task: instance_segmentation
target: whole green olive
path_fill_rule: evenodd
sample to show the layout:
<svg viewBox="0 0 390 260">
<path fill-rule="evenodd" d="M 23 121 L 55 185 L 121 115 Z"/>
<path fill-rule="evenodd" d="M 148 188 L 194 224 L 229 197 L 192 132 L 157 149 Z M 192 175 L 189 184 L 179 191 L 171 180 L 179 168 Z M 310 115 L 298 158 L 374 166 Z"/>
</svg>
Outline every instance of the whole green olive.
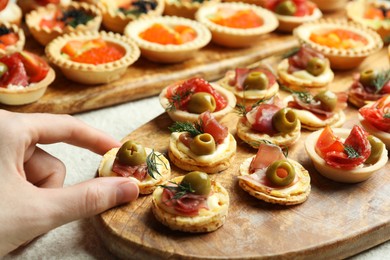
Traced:
<svg viewBox="0 0 390 260">
<path fill-rule="evenodd" d="M 384 148 L 385 150 L 384 144 L 381 140 L 369 134 L 368 139 L 371 146 L 371 151 L 370 156 L 366 159 L 365 163 L 368 164 L 375 164 L 380 158 Z"/>
<path fill-rule="evenodd" d="M 211 188 L 211 181 L 207 173 L 198 171 L 192 171 L 185 175 L 181 182 L 182 185 L 186 185 L 190 186 L 193 191 L 194 189 L 194 194 L 202 195 L 206 195 L 210 194 Z"/>
<path fill-rule="evenodd" d="M 190 149 L 194 154 L 199 155 L 206 155 L 210 154 L 214 152 L 216 148 L 215 140 L 214 140 L 213 136 L 207 133 L 196 135 L 190 144 Z"/>
<path fill-rule="evenodd" d="M 5 64 L 1 62 L 0 63 L 0 79 L 4 74 L 5 73 L 8 71 L 8 66 Z"/>
<path fill-rule="evenodd" d="M 140 165 L 146 161 L 146 152 L 143 146 L 130 140 L 126 142 L 119 148 L 119 149 L 116 155 L 116 156 L 120 163 L 121 163 L 132 166 Z"/>
<path fill-rule="evenodd" d="M 283 160 L 280 160 L 276 161 L 269 166 L 266 171 L 266 176 L 271 183 L 277 186 L 286 186 L 290 184 L 294 181 L 296 173 L 294 168 L 292 164 L 286 160 L 281 159 Z"/>
<path fill-rule="evenodd" d="M 295 112 L 292 110 L 288 108 L 285 108 L 281 109 L 273 115 L 272 120 L 272 124 L 275 129 L 276 130 L 281 133 L 286 134 L 292 132 L 296 127 L 298 123 L 298 119 Z"/>
<path fill-rule="evenodd" d="M 312 57 L 308 62 L 306 66 L 306 71 L 315 76 L 321 75 L 325 70 L 326 68 L 326 61 L 323 59 L 316 57 Z"/>
<path fill-rule="evenodd" d="M 245 90 L 263 90 L 267 88 L 269 83 L 269 81 L 267 75 L 264 73 L 259 71 L 255 71 L 249 73 L 244 81 L 243 85 Z"/>
<path fill-rule="evenodd" d="M 206 111 L 214 112 L 216 108 L 216 102 L 214 97 L 210 94 L 206 92 L 198 92 L 194 94 L 193 94 L 190 99 L 188 103 L 187 108 L 188 112 L 193 113 L 200 114 Z"/>
<path fill-rule="evenodd" d="M 292 1 L 288 0 L 280 3 L 276 6 L 275 11 L 276 13 L 281 15 L 292 16 L 296 13 L 297 7 L 295 3 Z"/>
<path fill-rule="evenodd" d="M 374 82 L 378 75 L 378 71 L 371 69 L 363 71 L 360 74 L 359 82 L 364 86 L 369 87 L 374 85 Z"/>
<path fill-rule="evenodd" d="M 333 111 L 336 107 L 338 99 L 337 95 L 333 92 L 328 90 L 325 90 L 318 93 L 318 94 L 313 97 L 313 99 L 319 102 L 322 109 L 329 112 Z"/>
</svg>

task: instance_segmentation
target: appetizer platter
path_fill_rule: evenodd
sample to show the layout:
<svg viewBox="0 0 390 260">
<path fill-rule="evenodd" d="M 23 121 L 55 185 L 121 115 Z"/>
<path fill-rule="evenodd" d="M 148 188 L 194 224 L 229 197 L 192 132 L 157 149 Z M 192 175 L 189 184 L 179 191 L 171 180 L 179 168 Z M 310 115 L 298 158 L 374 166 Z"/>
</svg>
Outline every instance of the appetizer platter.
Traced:
<svg viewBox="0 0 390 260">
<path fill-rule="evenodd" d="M 287 160 L 300 170 L 302 197 L 290 201 L 276 200 L 272 197 L 262 195 L 240 183 L 240 171 L 248 167 L 245 161 L 256 155 L 257 150 L 239 138 L 236 129 L 240 116 L 234 110 L 221 119 L 221 124 L 227 127 L 237 142 L 237 150 L 230 167 L 218 173 L 209 174 L 210 179 L 219 183 L 227 190 L 230 201 L 225 223 L 215 231 L 195 234 L 172 230 L 163 223 L 159 217 L 155 217 L 152 208 L 153 196 L 140 196 L 136 201 L 105 212 L 92 219 L 97 232 L 108 249 L 117 256 L 125 258 L 130 256 L 139 259 L 178 258 L 185 259 L 205 259 L 228 258 L 244 259 L 263 258 L 289 258 L 308 259 L 316 257 L 320 259 L 345 258 L 387 241 L 390 228 L 390 218 L 386 212 L 390 207 L 389 197 L 390 191 L 389 162 L 382 142 L 378 167 L 373 175 L 347 181 L 355 183 L 344 183 L 344 180 L 332 181 L 332 176 L 322 175 L 317 168 L 305 149 L 305 142 L 314 130 L 301 129 L 299 140 L 288 148 Z M 168 129 L 174 123 L 168 114 L 164 113 L 128 135 L 122 141 L 135 140 L 145 146 L 153 140 L 155 150 L 167 155 L 169 150 L 169 140 L 172 132 Z M 329 86 L 329 90 L 339 92 L 348 90 L 353 83 L 353 74 L 370 69 L 383 69 L 388 67 L 387 51 L 383 50 L 367 58 L 360 67 L 352 71 L 336 71 L 334 80 Z M 351 130 L 355 125 L 359 125 L 358 108 L 349 103 L 344 109 L 345 121 L 341 127 Z M 250 67 L 276 67 L 281 60 L 281 56 L 273 56 Z M 184 176 L 188 172 L 170 163 L 172 178 Z M 292 94 L 282 89 L 278 92 L 281 99 Z"/>
</svg>

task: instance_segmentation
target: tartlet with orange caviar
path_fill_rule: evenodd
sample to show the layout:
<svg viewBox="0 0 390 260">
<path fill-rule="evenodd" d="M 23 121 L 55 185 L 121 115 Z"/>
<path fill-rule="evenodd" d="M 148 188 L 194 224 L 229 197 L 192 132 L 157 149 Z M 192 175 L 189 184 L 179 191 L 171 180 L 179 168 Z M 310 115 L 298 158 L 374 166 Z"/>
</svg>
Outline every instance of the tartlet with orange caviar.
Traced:
<svg viewBox="0 0 390 260">
<path fill-rule="evenodd" d="M 172 16 L 176 16 L 183 17 L 191 19 L 195 19 L 195 14 L 199 8 L 205 4 L 212 4 L 222 2 L 219 0 L 165 0 L 164 15 Z"/>
<path fill-rule="evenodd" d="M 13 1 L 7 0 L 2 0 L 0 4 L 0 21 L 4 23 L 8 23 L 15 24 L 19 26 L 20 26 L 22 18 L 22 11 L 18 5 Z"/>
<path fill-rule="evenodd" d="M 71 4 L 65 7 L 63 6 L 58 6 L 51 4 L 33 11 L 26 15 L 26 23 L 32 35 L 40 44 L 45 45 L 55 38 L 66 33 L 78 31 L 98 31 L 102 20 L 101 13 L 95 6 L 85 3 L 72 2 Z"/>
<path fill-rule="evenodd" d="M 322 53 L 329 59 L 332 69 L 351 69 L 357 67 L 367 56 L 380 50 L 383 45 L 381 38 L 376 32 L 359 24 L 340 19 L 321 19 L 316 21 L 304 24 L 298 27 L 294 31 L 294 35 L 298 37 L 301 42 Z"/>
<path fill-rule="evenodd" d="M 278 31 L 287 32 L 292 32 L 292 30 L 301 24 L 319 19 L 322 17 L 322 13 L 318 7 L 314 3 L 310 1 L 294 0 L 278 0 L 274 1 L 268 1 L 264 7 L 274 12 L 279 21 Z"/>
<path fill-rule="evenodd" d="M 140 51 L 136 44 L 127 37 L 114 33 L 101 31 L 103 32 L 75 32 L 58 37 L 52 41 L 46 46 L 45 51 L 46 55 L 52 63 L 59 67 L 63 73 L 68 79 L 85 84 L 98 84 L 111 82 L 121 77 L 126 71 L 127 67 L 136 61 L 140 55 Z"/>
<path fill-rule="evenodd" d="M 173 121 L 188 122 L 194 122 L 198 120 L 199 114 L 208 111 L 212 113 L 213 117 L 219 120 L 233 110 L 236 105 L 236 99 L 234 95 L 217 84 L 207 82 L 207 81 L 201 78 L 192 78 L 187 80 L 170 85 L 163 89 L 159 97 L 161 104 Z"/>
<path fill-rule="evenodd" d="M 141 18 L 161 16 L 163 12 L 164 8 L 164 0 L 136 0 L 132 1 L 128 0 L 120 1 L 105 0 L 101 0 L 97 5 L 102 12 L 103 20 L 103 26 L 111 31 L 119 33 L 123 33 L 125 28 L 128 23 Z"/>
<path fill-rule="evenodd" d="M 152 61 L 166 63 L 172 63 L 181 62 L 190 59 L 195 55 L 197 50 L 208 44 L 211 39 L 211 35 L 208 29 L 200 23 L 186 18 L 174 17 L 164 16 L 166 17 L 154 17 L 142 19 L 129 23 L 125 29 L 125 34 L 135 41 L 139 47 L 143 56 Z"/>
<path fill-rule="evenodd" d="M 0 57 L 19 51 L 22 51 L 24 47 L 25 42 L 25 38 L 24 31 L 19 27 L 13 24 L 5 23 L 0 23 Z"/>
<path fill-rule="evenodd" d="M 274 14 L 270 11 L 258 6 L 238 2 L 236 3 L 222 3 L 202 6 L 197 12 L 195 16 L 197 20 L 207 26 L 212 34 L 212 41 L 220 45 L 230 47 L 247 47 L 256 44 L 261 39 L 263 35 L 273 31 L 278 27 L 278 21 Z"/>
<path fill-rule="evenodd" d="M 353 21 L 360 23 L 365 26 L 369 27 L 376 31 L 382 38 L 384 40 L 390 36 L 390 3 L 387 1 L 381 1 L 373 0 L 365 1 L 360 0 L 356 1 L 352 1 L 348 3 L 346 9 L 348 18 Z"/>
<path fill-rule="evenodd" d="M 25 51 L 21 51 L 0 57 L 0 103 L 8 105 L 22 105 L 32 103 L 36 101 L 42 97 L 47 89 L 48 85 L 52 83 L 55 77 L 55 72 L 47 63 L 44 59 L 32 53 Z"/>
</svg>

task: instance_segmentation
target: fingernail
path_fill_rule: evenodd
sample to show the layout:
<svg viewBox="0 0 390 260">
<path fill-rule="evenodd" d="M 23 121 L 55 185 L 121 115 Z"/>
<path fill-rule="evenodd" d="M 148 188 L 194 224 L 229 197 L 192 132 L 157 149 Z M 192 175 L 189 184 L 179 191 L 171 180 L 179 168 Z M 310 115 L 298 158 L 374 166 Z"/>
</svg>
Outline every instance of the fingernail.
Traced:
<svg viewBox="0 0 390 260">
<path fill-rule="evenodd" d="M 117 187 L 117 203 L 119 204 L 127 202 L 132 201 L 138 198 L 139 190 L 138 185 L 135 183 L 131 181 L 127 181 L 122 183 Z"/>
</svg>

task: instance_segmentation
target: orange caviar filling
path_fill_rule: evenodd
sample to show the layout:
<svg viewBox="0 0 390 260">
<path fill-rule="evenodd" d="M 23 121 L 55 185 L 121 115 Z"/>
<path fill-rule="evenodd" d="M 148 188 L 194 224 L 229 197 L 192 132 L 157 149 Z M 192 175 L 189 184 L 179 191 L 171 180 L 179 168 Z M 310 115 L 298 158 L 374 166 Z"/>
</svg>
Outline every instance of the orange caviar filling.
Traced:
<svg viewBox="0 0 390 260">
<path fill-rule="evenodd" d="M 141 38 L 147 41 L 164 45 L 170 44 L 179 45 L 189 42 L 195 39 L 197 35 L 196 31 L 189 26 L 179 25 L 171 26 L 171 27 L 156 23 L 144 31 L 139 34 Z"/>
<path fill-rule="evenodd" d="M 8 46 L 16 44 L 19 39 L 18 35 L 15 33 L 11 32 L 0 36 L 0 49 L 4 49 Z"/>
<path fill-rule="evenodd" d="M 53 13 L 52 17 L 50 17 L 42 18 L 39 25 L 41 27 L 45 27 L 49 29 L 57 28 L 62 29 L 65 27 L 65 23 L 62 21 L 57 19 L 58 16 L 59 18 L 62 14 L 63 13 L 59 10 L 58 10 L 54 13 Z"/>
<path fill-rule="evenodd" d="M 366 38 L 356 33 L 347 30 L 339 29 L 335 29 L 326 32 L 318 33 L 311 33 L 310 40 L 318 44 L 332 48 L 343 49 L 350 49 L 355 48 L 364 47 L 368 42 Z"/>
<path fill-rule="evenodd" d="M 376 20 L 380 20 L 389 19 L 390 17 L 390 11 L 386 10 L 384 15 L 384 13 L 381 9 L 373 7 L 368 7 L 365 12 L 363 17 L 366 19 Z"/>
<path fill-rule="evenodd" d="M 243 10 L 233 10 L 230 8 L 219 8 L 215 14 L 208 19 L 213 22 L 219 25 L 226 26 L 226 27 L 235 28 L 246 29 L 259 27 L 263 25 L 263 19 L 260 17 L 253 11 L 249 9 Z"/>
<path fill-rule="evenodd" d="M 61 49 L 61 53 L 68 55 L 70 60 L 77 62 L 97 65 L 115 61 L 120 59 L 125 55 L 125 51 L 121 48 L 115 44 L 107 42 L 100 38 L 98 39 L 83 41 L 76 40 L 70 41 Z"/>
</svg>

